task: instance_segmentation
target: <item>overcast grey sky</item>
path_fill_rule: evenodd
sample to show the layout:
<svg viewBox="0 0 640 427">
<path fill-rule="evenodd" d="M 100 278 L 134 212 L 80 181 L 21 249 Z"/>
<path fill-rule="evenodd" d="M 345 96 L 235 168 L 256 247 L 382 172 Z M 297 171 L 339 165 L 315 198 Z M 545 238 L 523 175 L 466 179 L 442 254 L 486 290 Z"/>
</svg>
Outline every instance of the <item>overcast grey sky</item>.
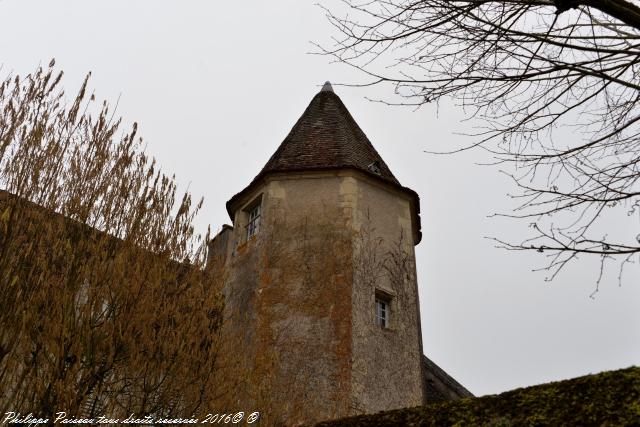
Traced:
<svg viewBox="0 0 640 427">
<path fill-rule="evenodd" d="M 512 205 L 506 194 L 515 188 L 493 168 L 474 164 L 487 160 L 480 151 L 453 156 L 429 156 L 422 151 L 470 142 L 458 134 L 463 111 L 449 102 L 415 111 L 389 107 L 363 99 L 385 96 L 381 88 L 347 88 L 334 83 L 363 81 L 359 74 L 322 56 L 307 55 L 313 48 L 309 41 L 329 42 L 331 30 L 315 0 L 246 1 L 240 2 L 133 0 L 0 0 L 0 61 L 3 75 L 9 72 L 26 74 L 55 56 L 58 66 L 65 71 L 64 85 L 70 95 L 78 88 L 86 71 L 94 73 L 90 84 L 99 99 L 120 100 L 118 110 L 128 123 L 137 121 L 150 153 L 196 196 L 204 196 L 205 202 L 198 224 L 216 229 L 229 221 L 223 204 L 251 181 L 277 147 L 325 80 L 333 81 L 334 88 L 402 184 L 416 190 L 421 198 L 423 239 L 417 250 L 424 352 L 477 396 L 539 383 L 640 364 L 640 264 L 629 266 L 623 286 L 619 288 L 614 274 L 606 276 L 595 299 L 590 299 L 599 266 L 591 259 L 572 266 L 551 283 L 544 282 L 544 273 L 530 272 L 546 262 L 540 254 L 507 252 L 495 248 L 485 235 L 514 239 L 526 232 L 526 223 L 488 218 L 494 212 L 507 212 Z"/>
</svg>

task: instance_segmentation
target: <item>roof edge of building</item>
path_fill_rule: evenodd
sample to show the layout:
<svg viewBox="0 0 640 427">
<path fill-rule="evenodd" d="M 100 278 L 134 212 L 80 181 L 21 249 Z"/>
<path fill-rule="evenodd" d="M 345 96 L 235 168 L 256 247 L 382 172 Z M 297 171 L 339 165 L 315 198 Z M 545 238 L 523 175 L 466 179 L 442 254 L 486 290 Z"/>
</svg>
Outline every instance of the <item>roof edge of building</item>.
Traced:
<svg viewBox="0 0 640 427">
<path fill-rule="evenodd" d="M 425 384 L 425 393 L 428 394 L 429 387 L 436 387 L 436 384 L 429 384 L 429 377 L 432 376 L 446 388 L 445 394 L 450 396 L 443 396 L 442 400 L 451 400 L 452 396 L 456 398 L 475 397 L 472 393 L 429 358 L 423 354 L 422 357 L 423 372 Z M 425 402 L 428 403 L 435 403 L 433 402 Z"/>
</svg>

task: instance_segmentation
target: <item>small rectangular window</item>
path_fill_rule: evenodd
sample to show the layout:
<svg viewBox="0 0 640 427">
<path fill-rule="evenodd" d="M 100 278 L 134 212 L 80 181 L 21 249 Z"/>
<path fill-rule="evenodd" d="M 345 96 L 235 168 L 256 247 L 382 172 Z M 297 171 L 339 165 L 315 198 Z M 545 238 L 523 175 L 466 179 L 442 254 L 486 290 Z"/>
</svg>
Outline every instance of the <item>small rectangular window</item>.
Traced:
<svg viewBox="0 0 640 427">
<path fill-rule="evenodd" d="M 390 305 L 388 300 L 378 296 L 377 295 L 375 300 L 376 312 L 376 317 L 375 317 L 377 325 L 383 328 L 388 328 L 390 319 Z"/>
<path fill-rule="evenodd" d="M 247 240 L 254 236 L 258 233 L 260 228 L 261 206 L 262 205 L 258 204 L 252 208 L 248 212 L 247 235 Z"/>
</svg>

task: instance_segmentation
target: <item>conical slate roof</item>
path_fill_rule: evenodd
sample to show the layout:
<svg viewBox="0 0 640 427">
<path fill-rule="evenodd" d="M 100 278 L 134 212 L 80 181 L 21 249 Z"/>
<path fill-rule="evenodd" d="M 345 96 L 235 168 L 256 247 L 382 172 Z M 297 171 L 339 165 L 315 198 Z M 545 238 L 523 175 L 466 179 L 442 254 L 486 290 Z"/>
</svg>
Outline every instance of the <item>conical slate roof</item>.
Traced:
<svg viewBox="0 0 640 427">
<path fill-rule="evenodd" d="M 298 171 L 320 169 L 351 168 L 359 169 L 369 174 L 374 174 L 385 180 L 397 185 L 400 184 L 353 118 L 341 100 L 333 91 L 328 81 L 323 88 L 312 100 L 307 108 L 279 147 L 266 164 L 258 176 L 262 176 L 271 172 Z"/>
</svg>

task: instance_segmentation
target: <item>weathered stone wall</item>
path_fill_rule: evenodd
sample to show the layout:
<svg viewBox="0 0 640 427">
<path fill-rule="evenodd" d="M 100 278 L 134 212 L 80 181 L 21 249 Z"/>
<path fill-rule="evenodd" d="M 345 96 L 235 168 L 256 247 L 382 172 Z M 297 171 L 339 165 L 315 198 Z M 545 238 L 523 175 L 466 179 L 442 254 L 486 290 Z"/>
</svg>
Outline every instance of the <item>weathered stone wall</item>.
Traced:
<svg viewBox="0 0 640 427">
<path fill-rule="evenodd" d="M 310 422 L 365 412 L 420 404 L 422 400 L 420 357 L 421 351 L 409 200 L 396 190 L 371 182 L 360 172 L 340 170 L 332 172 L 272 175 L 242 200 L 235 212 L 234 227 L 225 238 L 229 243 L 226 262 L 231 272 L 225 288 L 227 321 L 224 327 L 238 355 L 237 367 L 247 379 L 238 401 L 257 406 L 271 422 Z M 383 289 L 393 295 L 391 328 L 385 331 L 374 325 L 374 297 L 376 289 Z M 262 207 L 261 230 L 257 236 L 246 241 L 247 208 L 260 198 Z"/>
<path fill-rule="evenodd" d="M 280 388 L 289 410 L 288 422 L 305 421 L 312 419 L 333 418 L 348 412 L 349 399 L 351 326 L 351 234 L 343 211 L 337 208 L 341 177 L 334 176 L 294 176 L 288 175 L 270 179 L 264 191 L 265 232 L 261 237 L 268 253 L 270 289 L 263 316 L 272 319 L 270 329 L 279 342 L 273 341 L 281 351 L 276 388 Z"/>
<path fill-rule="evenodd" d="M 353 221 L 357 233 L 354 256 L 353 317 L 353 345 L 352 394 L 355 413 L 368 413 L 423 404 L 423 387 L 421 375 L 421 363 L 422 349 L 411 215 L 410 200 L 399 192 L 366 179 L 353 179 L 349 184 L 352 197 L 356 202 Z M 382 328 L 375 323 L 375 292 L 382 292 L 391 297 L 390 328 Z"/>
<path fill-rule="evenodd" d="M 246 198 L 245 204 L 250 207 L 257 197 L 262 197 L 261 232 L 246 242 L 246 214 L 241 207 L 236 213 L 226 262 L 232 272 L 225 288 L 227 321 L 224 327 L 242 362 L 238 364 L 247 380 L 245 385 L 238 388 L 241 401 L 259 408 L 271 424 L 284 420 L 288 423 L 334 418 L 348 413 L 351 316 L 351 240 L 342 210 L 336 209 L 339 178 L 316 180 L 271 180 Z"/>
</svg>

